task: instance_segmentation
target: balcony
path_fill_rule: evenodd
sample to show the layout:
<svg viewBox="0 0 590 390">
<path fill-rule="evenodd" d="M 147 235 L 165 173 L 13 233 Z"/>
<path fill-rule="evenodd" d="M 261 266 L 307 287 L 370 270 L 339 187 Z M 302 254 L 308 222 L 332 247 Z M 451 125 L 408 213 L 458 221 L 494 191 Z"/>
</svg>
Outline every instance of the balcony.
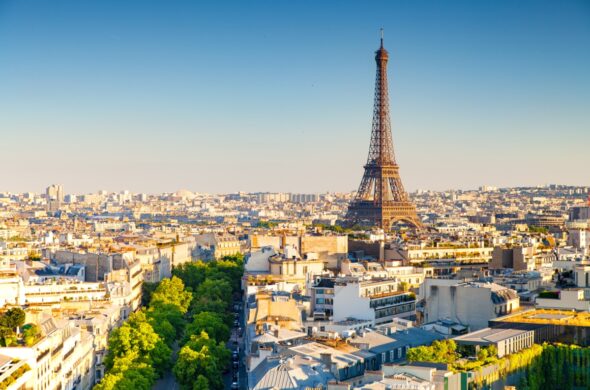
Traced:
<svg viewBox="0 0 590 390">
<path fill-rule="evenodd" d="M 402 293 L 400 294 L 396 294 L 392 295 L 392 294 L 382 296 L 378 298 L 371 297 L 370 307 L 375 309 L 377 308 L 381 308 L 389 306 L 393 306 L 411 302 L 415 302 L 415 295 L 412 293 Z"/>
</svg>

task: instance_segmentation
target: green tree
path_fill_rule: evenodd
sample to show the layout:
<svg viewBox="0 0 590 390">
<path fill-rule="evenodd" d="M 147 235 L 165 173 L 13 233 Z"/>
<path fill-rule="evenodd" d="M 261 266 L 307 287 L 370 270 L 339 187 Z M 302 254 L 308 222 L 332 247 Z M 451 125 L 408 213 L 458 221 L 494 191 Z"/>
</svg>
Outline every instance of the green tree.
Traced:
<svg viewBox="0 0 590 390">
<path fill-rule="evenodd" d="M 184 284 L 180 278 L 174 276 L 171 278 L 162 280 L 152 295 L 150 306 L 171 304 L 177 307 L 180 311 L 183 314 L 187 312 L 192 299 L 192 294 L 184 289 Z"/>
<path fill-rule="evenodd" d="M 25 344 L 25 345 L 30 346 L 34 345 L 41 336 L 41 329 L 35 324 L 33 324 L 27 328 L 23 331 L 23 337 Z"/>
<path fill-rule="evenodd" d="M 207 268 L 208 268 L 207 264 L 201 261 L 196 261 L 198 262 L 185 263 L 180 266 L 173 269 L 172 274 L 182 280 L 185 286 L 193 291 L 195 291 L 201 283 L 205 280 L 206 276 Z"/>
<path fill-rule="evenodd" d="M 197 351 L 188 346 L 183 346 L 180 351 L 178 359 L 173 369 L 173 371 L 178 381 L 184 389 L 191 389 L 195 378 L 202 377 L 206 378 L 210 389 L 223 389 L 223 383 L 221 379 L 221 373 L 214 358 L 206 346 Z"/>
<path fill-rule="evenodd" d="M 441 363 L 452 363 L 456 360 L 457 356 L 456 352 L 457 348 L 456 343 L 452 340 L 435 340 L 431 346 L 421 346 L 409 349 L 408 351 L 407 358 L 410 362 L 419 361 Z"/>
<path fill-rule="evenodd" d="M 0 346 L 5 347 L 7 347 L 15 344 L 16 342 L 16 336 L 14 330 L 8 327 L 4 326 L 0 326 Z"/>
<path fill-rule="evenodd" d="M 151 305 L 147 312 L 147 315 L 150 320 L 151 325 L 152 324 L 165 321 L 172 325 L 177 336 L 182 332 L 186 322 L 184 316 L 179 307 L 173 304 L 165 304 L 160 302 L 156 302 Z"/>
<path fill-rule="evenodd" d="M 158 283 L 153 283 L 144 281 L 142 285 L 142 306 L 146 307 L 150 303 L 153 292 L 154 292 L 158 285 Z"/>
<path fill-rule="evenodd" d="M 477 353 L 477 359 L 480 361 L 485 361 L 488 357 L 488 350 L 485 348 L 481 348 Z"/>
<path fill-rule="evenodd" d="M 161 339 L 165 341 L 168 346 L 172 346 L 174 342 L 177 338 L 177 334 L 176 330 L 172 324 L 165 318 L 157 318 L 149 317 L 149 323 L 157 334 L 159 335 Z"/>
<path fill-rule="evenodd" d="M 228 341 L 231 334 L 230 329 L 224 322 L 224 318 L 219 314 L 212 312 L 200 312 L 193 317 L 193 322 L 188 325 L 185 334 L 187 341 L 191 335 L 200 335 L 203 331 L 207 333 L 209 337 L 217 341 Z"/>
<path fill-rule="evenodd" d="M 222 342 L 218 343 L 209 337 L 205 331 L 198 335 L 192 335 L 190 339 L 181 350 L 173 371 L 179 382 L 185 388 L 191 388 L 194 378 L 201 376 L 207 379 L 208 384 L 211 389 L 223 389 L 222 375 L 223 369 L 229 364 L 230 356 L 230 352 Z"/>
<path fill-rule="evenodd" d="M 202 376 L 204 375 L 199 375 L 196 381 L 193 385 L 193 390 L 208 390 L 210 389 L 209 382 L 206 377 Z"/>
<path fill-rule="evenodd" d="M 102 378 L 100 382 L 93 387 L 93 390 L 113 390 L 122 377 L 122 373 L 113 373 L 109 372 Z"/>
<path fill-rule="evenodd" d="M 114 367 L 116 358 L 120 358 L 131 357 L 139 362 L 153 365 L 157 372 L 161 373 L 169 366 L 170 362 L 171 350 L 148 322 L 144 312 L 140 311 L 132 314 L 126 322 L 120 327 L 114 330 L 111 334 L 108 345 L 108 353 L 105 359 L 105 366 L 109 369 Z"/>
<path fill-rule="evenodd" d="M 125 364 L 117 369 L 113 369 L 111 372 L 107 373 L 103 379 L 94 388 L 94 390 L 132 390 L 136 389 L 143 390 L 150 390 L 156 378 L 154 370 L 152 367 L 144 363 L 130 363 L 130 365 Z"/>
<path fill-rule="evenodd" d="M 14 330 L 22 326 L 25 322 L 26 315 L 25 311 L 20 308 L 12 308 L 7 311 L 4 314 L 0 319 L 0 325 L 5 326 Z"/>
</svg>

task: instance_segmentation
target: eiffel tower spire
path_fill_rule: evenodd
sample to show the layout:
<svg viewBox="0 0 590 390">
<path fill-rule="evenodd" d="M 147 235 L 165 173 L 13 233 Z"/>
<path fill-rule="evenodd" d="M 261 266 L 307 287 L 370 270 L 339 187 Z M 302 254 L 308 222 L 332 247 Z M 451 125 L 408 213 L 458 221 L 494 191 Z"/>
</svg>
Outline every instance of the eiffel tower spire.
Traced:
<svg viewBox="0 0 590 390">
<path fill-rule="evenodd" d="M 383 30 L 381 30 L 381 46 L 376 52 L 375 58 L 377 66 L 372 129 L 369 151 L 366 163 L 364 167 L 365 171 L 355 198 L 350 204 L 346 218 L 349 224 L 355 224 L 379 226 L 385 230 L 389 230 L 393 223 L 401 221 L 410 224 L 417 228 L 421 227 L 421 222 L 417 215 L 415 206 L 409 199 L 403 187 L 394 153 L 390 122 L 387 71 L 387 65 L 389 56 L 383 45 Z"/>
</svg>

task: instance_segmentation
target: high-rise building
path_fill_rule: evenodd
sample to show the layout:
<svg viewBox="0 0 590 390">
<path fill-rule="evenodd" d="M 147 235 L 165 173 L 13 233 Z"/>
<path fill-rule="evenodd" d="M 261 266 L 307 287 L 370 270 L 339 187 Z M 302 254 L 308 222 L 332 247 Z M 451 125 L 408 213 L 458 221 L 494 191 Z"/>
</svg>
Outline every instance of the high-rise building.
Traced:
<svg viewBox="0 0 590 390">
<path fill-rule="evenodd" d="M 375 56 L 377 68 L 372 129 L 370 145 L 367 161 L 364 167 L 365 171 L 355 198 L 350 204 L 346 218 L 348 223 L 382 227 L 383 230 L 389 230 L 394 222 L 404 222 L 417 227 L 421 227 L 421 222 L 417 215 L 415 206 L 410 200 L 402 184 L 397 163 L 394 154 L 390 122 L 387 73 L 388 52 L 383 47 L 383 37 L 381 37 L 381 45 Z"/>
<path fill-rule="evenodd" d="M 58 211 L 64 201 L 64 194 L 63 187 L 57 184 L 53 184 L 46 188 L 47 206 L 47 211 L 52 213 Z"/>
<path fill-rule="evenodd" d="M 46 191 L 46 195 L 48 200 L 57 200 L 62 203 L 64 199 L 64 195 L 63 186 L 58 184 L 54 184 L 47 187 Z"/>
</svg>

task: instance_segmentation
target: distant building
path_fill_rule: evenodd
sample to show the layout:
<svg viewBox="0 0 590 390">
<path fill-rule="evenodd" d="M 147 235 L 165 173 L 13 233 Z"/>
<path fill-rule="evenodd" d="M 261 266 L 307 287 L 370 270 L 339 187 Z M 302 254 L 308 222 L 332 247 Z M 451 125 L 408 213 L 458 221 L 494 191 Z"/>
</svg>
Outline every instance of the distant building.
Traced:
<svg viewBox="0 0 590 390">
<path fill-rule="evenodd" d="M 584 311 L 586 312 L 590 311 L 590 289 L 576 288 L 573 288 L 547 293 L 536 298 L 535 305 L 537 308 L 558 309 Z"/>
<path fill-rule="evenodd" d="M 233 256 L 242 253 L 242 248 L 241 243 L 237 237 L 229 234 L 220 235 L 213 233 L 206 233 L 195 236 L 196 247 L 194 252 L 194 256 L 202 260 L 206 260 L 219 259 L 225 256 Z"/>
<path fill-rule="evenodd" d="M 64 193 L 63 186 L 56 184 L 54 184 L 47 187 L 46 192 L 46 196 L 48 200 L 56 200 L 60 202 L 64 202 Z"/>
<path fill-rule="evenodd" d="M 506 328 L 486 328 L 457 337 L 453 339 L 459 346 L 471 346 L 474 350 L 474 356 L 478 352 L 481 347 L 488 347 L 492 345 L 496 347 L 498 354 L 497 356 L 500 358 L 506 355 L 512 354 L 531 347 L 534 343 L 534 331 L 532 330 L 504 327 Z"/>
<path fill-rule="evenodd" d="M 590 221 L 590 206 L 577 206 L 579 207 L 574 207 L 570 209 L 569 214 L 569 221 L 575 222 L 576 221 Z"/>
<path fill-rule="evenodd" d="M 351 346 L 346 347 L 343 344 L 341 348 L 335 348 L 316 342 L 313 342 L 290 348 L 289 351 L 295 354 L 305 358 L 322 363 L 337 380 L 346 380 L 363 374 L 366 368 L 365 364 L 366 360 L 374 357 L 374 354 L 368 353 L 363 353 L 357 349 Z"/>
<path fill-rule="evenodd" d="M 530 330 L 534 330 L 534 342 L 538 344 L 545 342 L 558 342 L 583 346 L 590 346 L 590 320 L 588 312 L 578 312 L 570 310 L 542 309 L 534 309 L 510 314 L 490 320 L 489 326 L 493 328 L 514 328 Z"/>
<path fill-rule="evenodd" d="M 393 318 L 402 318 L 415 317 L 416 303 L 415 295 L 410 292 L 399 291 L 398 282 L 394 279 L 359 280 L 354 278 L 337 278 L 334 283 L 334 288 L 314 288 L 312 295 L 312 312 L 319 312 L 332 313 L 333 321 L 342 321 L 350 318 L 371 321 L 375 324 L 379 324 L 392 321 Z"/>
<path fill-rule="evenodd" d="M 575 279 L 576 283 L 578 287 L 590 288 L 590 263 L 585 263 L 576 266 L 574 271 Z"/>
<path fill-rule="evenodd" d="M 371 361 L 367 368 L 371 370 L 376 370 L 381 369 L 382 365 L 388 363 L 395 363 L 405 361 L 407 355 L 407 351 L 411 348 L 423 345 L 429 345 L 434 341 L 444 338 L 442 336 L 419 328 L 410 327 L 404 330 L 393 331 L 389 328 L 383 333 L 372 331 L 361 332 L 356 336 L 348 340 L 349 344 L 358 348 L 375 354 L 375 359 Z"/>
<path fill-rule="evenodd" d="M 489 320 L 505 314 L 511 313 L 520 307 L 520 299 L 515 291 L 494 283 L 464 282 L 457 280 L 433 279 L 425 279 L 421 292 L 425 300 L 424 323 L 447 319 L 468 326 L 473 331 L 487 327 Z"/>
<path fill-rule="evenodd" d="M 84 390 L 89 390 L 93 387 L 95 378 L 93 340 L 92 336 L 69 323 L 67 320 L 57 320 L 49 318 L 40 323 L 42 334 L 42 339 L 30 347 L 10 347 L 0 348 L 0 366 L 3 362 L 6 369 L 6 361 L 14 362 L 9 371 L 14 372 L 19 367 L 23 367 L 21 375 L 16 378 L 17 385 L 10 388 L 43 390 L 48 389 L 69 389 L 78 388 Z M 0 378 L 3 377 L 4 372 L 0 372 Z"/>
<path fill-rule="evenodd" d="M 50 186 L 46 189 L 47 207 L 47 211 L 50 213 L 54 213 L 58 211 L 61 207 L 64 201 L 64 195 L 63 186 L 54 184 Z"/>
<path fill-rule="evenodd" d="M 510 269 L 517 271 L 538 270 L 544 267 L 551 267 L 552 263 L 557 259 L 556 255 L 552 252 L 547 253 L 543 252 L 536 253 L 535 248 L 532 246 L 521 247 L 523 246 L 507 247 L 502 247 L 498 246 L 493 249 L 492 259 L 489 265 L 489 270 Z"/>
</svg>

